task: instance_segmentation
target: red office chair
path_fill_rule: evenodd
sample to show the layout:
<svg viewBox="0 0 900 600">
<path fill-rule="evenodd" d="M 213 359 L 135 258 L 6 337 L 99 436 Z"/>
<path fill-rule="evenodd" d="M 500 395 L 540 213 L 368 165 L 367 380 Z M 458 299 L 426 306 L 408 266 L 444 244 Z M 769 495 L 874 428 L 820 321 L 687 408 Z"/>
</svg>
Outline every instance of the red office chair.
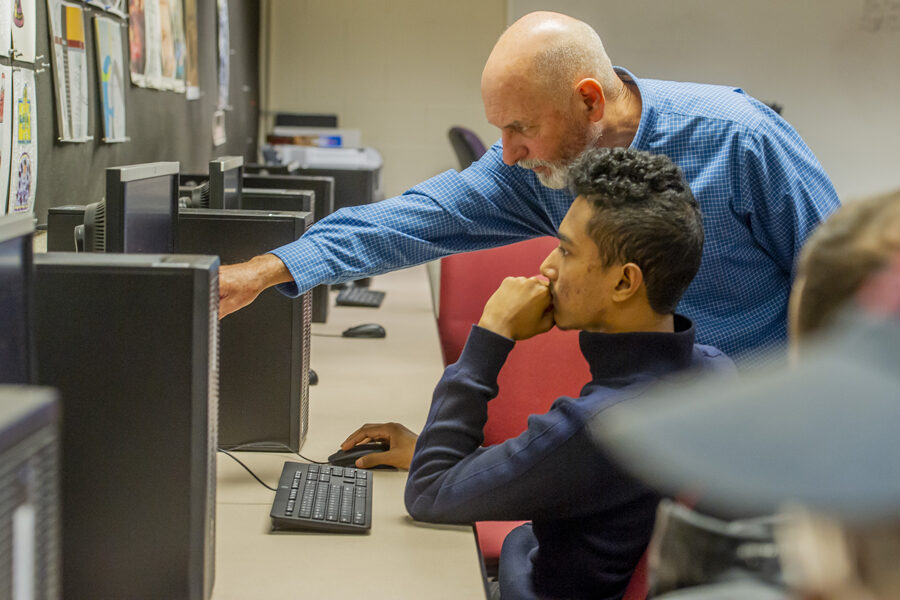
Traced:
<svg viewBox="0 0 900 600">
<path fill-rule="evenodd" d="M 547 412 L 554 399 L 562 395 L 576 396 L 590 377 L 589 368 L 580 351 L 577 331 L 561 331 L 554 328 L 550 332 L 516 344 L 499 376 L 499 395 L 489 403 L 487 422 L 484 429 L 485 445 L 492 445 L 518 435 L 527 428 L 527 418 L 531 414 Z M 458 359 L 473 323 L 477 323 L 485 303 L 506 276 L 529 276 L 538 274 L 541 263 L 558 243 L 555 238 L 545 237 L 493 249 L 449 256 L 441 260 L 438 327 L 445 366 Z M 496 573 L 501 548 L 506 535 L 523 522 L 485 522 L 475 522 L 475 530 L 481 555 L 488 573 Z M 629 600 L 643 600 L 646 596 L 646 558 L 636 568 L 625 597 Z"/>
</svg>

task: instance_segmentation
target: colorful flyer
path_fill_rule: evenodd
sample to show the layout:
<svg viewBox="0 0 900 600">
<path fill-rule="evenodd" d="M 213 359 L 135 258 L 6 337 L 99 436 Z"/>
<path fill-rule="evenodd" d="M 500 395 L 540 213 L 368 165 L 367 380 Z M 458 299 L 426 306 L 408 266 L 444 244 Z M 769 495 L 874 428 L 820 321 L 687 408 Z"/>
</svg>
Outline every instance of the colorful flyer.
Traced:
<svg viewBox="0 0 900 600">
<path fill-rule="evenodd" d="M 37 107 L 34 71 L 27 69 L 16 69 L 13 73 L 12 117 L 13 121 L 12 145 L 9 184 L 9 213 L 33 213 L 37 176 Z"/>
<path fill-rule="evenodd" d="M 36 35 L 36 0 L 12 0 L 12 46 L 15 52 L 15 60 L 34 63 L 35 59 Z"/>
<path fill-rule="evenodd" d="M 121 27 L 117 21 L 98 15 L 94 20 L 96 44 L 97 64 L 100 86 L 101 112 L 103 127 L 103 140 L 109 143 L 127 141 L 126 126 L 124 59 L 122 44 Z"/>
<path fill-rule="evenodd" d="M 59 137 L 60 141 L 83 142 L 88 140 L 89 97 L 88 86 L 86 44 L 83 8 L 79 5 L 56 0 L 47 0 L 47 5 L 54 76 L 54 82 L 59 128 Z"/>
<path fill-rule="evenodd" d="M 4 200 L 0 204 L 0 214 L 6 214 L 7 204 L 10 167 L 12 123 L 13 118 L 11 112 L 12 84 L 12 68 L 6 65 L 0 65 L 0 191 Z"/>
</svg>

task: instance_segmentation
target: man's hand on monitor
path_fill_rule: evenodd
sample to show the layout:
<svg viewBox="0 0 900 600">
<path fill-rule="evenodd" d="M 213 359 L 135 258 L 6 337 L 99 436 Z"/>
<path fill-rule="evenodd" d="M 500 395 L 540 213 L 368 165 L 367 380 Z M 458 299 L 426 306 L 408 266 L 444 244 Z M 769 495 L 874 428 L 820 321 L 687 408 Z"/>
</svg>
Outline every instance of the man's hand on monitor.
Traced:
<svg viewBox="0 0 900 600">
<path fill-rule="evenodd" d="M 360 468 L 369 468 L 380 465 L 386 465 L 408 470 L 411 462 L 418 436 L 400 423 L 369 424 L 364 425 L 347 437 L 340 447 L 343 451 L 349 450 L 357 444 L 375 441 L 387 441 L 391 447 L 388 451 L 369 454 L 358 459 L 356 466 Z"/>
<path fill-rule="evenodd" d="M 551 299 L 548 281 L 538 277 L 507 277 L 486 303 L 479 326 L 514 340 L 524 340 L 549 330 L 554 326 L 553 313 L 550 309 Z"/>
<path fill-rule="evenodd" d="M 246 262 L 232 265 L 221 266 L 219 270 L 219 294 L 220 298 L 219 313 L 220 319 L 227 315 L 240 309 L 249 304 L 265 289 L 275 284 L 291 281 L 292 277 L 283 262 L 273 254 L 264 254 L 256 257 Z"/>
</svg>

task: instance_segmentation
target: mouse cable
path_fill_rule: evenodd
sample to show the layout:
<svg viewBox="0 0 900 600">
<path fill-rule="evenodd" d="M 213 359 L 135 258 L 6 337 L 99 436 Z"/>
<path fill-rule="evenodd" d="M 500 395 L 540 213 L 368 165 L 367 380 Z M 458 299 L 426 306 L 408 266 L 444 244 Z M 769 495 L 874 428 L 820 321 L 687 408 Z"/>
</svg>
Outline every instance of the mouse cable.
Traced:
<svg viewBox="0 0 900 600">
<path fill-rule="evenodd" d="M 277 492 L 276 488 L 270 486 L 263 481 L 244 463 L 228 451 L 218 447 L 218 451 L 228 456 L 235 461 L 240 465 L 255 479 L 262 485 L 268 489 Z"/>
<path fill-rule="evenodd" d="M 340 334 L 336 334 L 316 333 L 311 333 L 312 336 L 321 337 L 331 337 L 336 338 L 345 337 Z"/>
<path fill-rule="evenodd" d="M 257 441 L 255 442 L 248 442 L 229 447 L 227 450 L 234 451 L 264 447 L 270 448 L 270 447 L 275 446 L 281 448 L 285 452 L 294 454 L 308 463 L 317 464 L 328 464 L 327 461 L 318 461 L 310 459 L 295 451 L 285 444 L 275 441 Z"/>
</svg>

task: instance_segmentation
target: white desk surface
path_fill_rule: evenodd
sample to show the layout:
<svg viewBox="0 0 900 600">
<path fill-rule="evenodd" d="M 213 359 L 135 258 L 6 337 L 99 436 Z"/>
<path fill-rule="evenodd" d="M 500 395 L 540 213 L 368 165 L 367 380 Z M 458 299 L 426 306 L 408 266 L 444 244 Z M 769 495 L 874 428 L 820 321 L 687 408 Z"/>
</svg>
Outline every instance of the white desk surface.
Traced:
<svg viewBox="0 0 900 600">
<path fill-rule="evenodd" d="M 294 532 L 271 533 L 269 514 L 274 493 L 264 488 L 227 456 L 218 455 L 215 600 L 247 600 L 259 598 L 284 598 L 459 599 L 484 598 L 484 589 L 473 530 L 468 526 L 442 526 L 415 522 L 407 515 L 403 502 L 406 471 L 375 471 L 371 533 L 365 535 Z M 311 367 L 319 374 L 320 385 L 310 387 L 310 430 L 301 453 L 313 460 L 324 460 L 347 435 L 366 422 L 397 421 L 418 432 L 426 418 L 432 391 L 442 372 L 442 361 L 424 266 L 373 278 L 372 288 L 388 292 L 380 309 L 330 306 L 327 324 L 313 324 Z M 276 485 L 285 460 L 301 460 L 291 454 L 238 452 L 238 456 L 270 485 Z M 369 322 L 380 322 L 387 331 L 386 339 L 354 339 L 334 337 L 349 326 Z"/>
</svg>

